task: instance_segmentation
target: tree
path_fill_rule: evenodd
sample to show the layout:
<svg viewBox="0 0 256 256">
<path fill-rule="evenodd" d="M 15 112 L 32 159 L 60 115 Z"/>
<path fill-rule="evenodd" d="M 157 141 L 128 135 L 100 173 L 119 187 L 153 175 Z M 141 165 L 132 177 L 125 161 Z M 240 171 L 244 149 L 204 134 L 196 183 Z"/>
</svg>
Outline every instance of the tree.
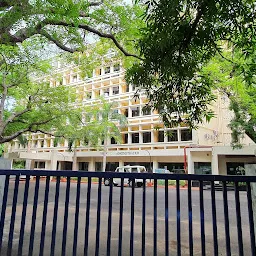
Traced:
<svg viewBox="0 0 256 256">
<path fill-rule="evenodd" d="M 232 131 L 232 144 L 234 147 L 238 147 L 242 146 L 240 142 L 241 137 L 245 134 L 251 138 L 256 143 L 256 92 L 254 71 L 252 70 L 256 68 L 255 62 L 253 56 L 245 58 L 241 51 L 230 49 L 223 52 L 222 56 L 218 55 L 211 59 L 209 63 L 204 67 L 203 67 L 201 72 L 204 76 L 208 76 L 211 81 L 212 88 L 220 91 L 228 97 L 230 101 L 230 108 L 233 112 L 233 116 L 230 123 L 230 127 Z"/>
<path fill-rule="evenodd" d="M 107 149 L 107 144 L 109 139 L 114 139 L 119 144 L 122 138 L 119 128 L 125 127 L 127 120 L 124 115 L 118 113 L 117 105 L 113 102 L 107 102 L 104 98 L 100 98 L 100 102 L 91 107 L 87 108 L 87 113 L 89 113 L 90 123 L 89 121 L 90 126 L 87 132 L 91 135 L 88 137 L 88 141 L 93 143 L 95 145 L 103 144 L 103 164 L 102 171 L 106 171 Z"/>
<path fill-rule="evenodd" d="M 67 116 L 71 114 L 71 110 L 68 106 L 74 99 L 74 95 L 71 89 L 64 86 L 51 87 L 49 81 L 35 78 L 45 76 L 49 72 L 50 64 L 40 59 L 30 51 L 30 45 L 17 47 L 18 46 L 10 46 L 0 45 L 0 86 L 1 90 L 0 99 L 0 144 L 10 141 L 27 132 L 37 132 L 48 133 L 53 132 L 65 125 Z"/>
<path fill-rule="evenodd" d="M 243 54 L 248 56 L 254 49 L 255 33 L 256 21 L 255 2 L 248 0 L 204 0 L 200 1 L 188 0 L 177 0 L 173 1 L 165 0 L 160 1 L 136 1 L 147 4 L 145 15 L 146 26 L 142 31 L 141 37 L 138 44 L 139 54 L 143 61 L 136 61 L 133 66 L 127 73 L 127 79 L 129 82 L 137 85 L 147 93 L 149 100 L 148 107 L 161 110 L 163 120 L 167 126 L 174 126 L 181 122 L 185 122 L 191 127 L 195 126 L 205 118 L 208 120 L 214 115 L 209 109 L 209 105 L 214 98 L 214 96 L 211 91 L 211 82 L 208 77 L 200 73 L 202 67 L 208 63 L 210 59 L 218 54 L 222 55 L 223 50 L 228 43 L 234 48 L 239 48 Z"/>
<path fill-rule="evenodd" d="M 72 53 L 77 51 L 82 52 L 86 50 L 88 45 L 91 45 L 95 38 L 106 39 L 104 42 L 111 42 L 111 46 L 117 47 L 125 56 L 130 56 L 137 57 L 133 51 L 130 54 L 129 50 L 133 50 L 133 44 L 137 37 L 135 29 L 141 27 L 143 23 L 139 18 L 142 13 L 142 9 L 140 5 L 130 5 L 121 0 L 104 0 L 98 1 L 82 0 L 78 1 L 72 0 L 63 1 L 57 0 L 37 0 L 33 1 L 25 0 L 2 0 L 0 3 L 0 44 L 13 45 L 23 42 L 28 39 L 39 40 L 43 43 L 49 42 L 56 45 L 60 49 Z"/>
</svg>

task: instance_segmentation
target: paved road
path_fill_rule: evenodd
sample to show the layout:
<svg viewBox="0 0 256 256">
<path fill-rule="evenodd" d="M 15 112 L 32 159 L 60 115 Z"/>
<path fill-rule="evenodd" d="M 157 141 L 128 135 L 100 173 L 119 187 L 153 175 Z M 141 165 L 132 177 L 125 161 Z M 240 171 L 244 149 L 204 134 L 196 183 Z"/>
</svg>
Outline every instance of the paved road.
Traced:
<svg viewBox="0 0 256 256">
<path fill-rule="evenodd" d="M 141 227 L 142 219 L 142 188 L 135 188 L 134 236 L 134 255 L 141 255 L 141 237 L 142 231 Z M 165 255 L 165 246 L 164 233 L 165 227 L 164 192 L 164 188 L 158 188 L 157 201 L 158 199 L 157 212 L 158 219 L 157 226 L 157 237 L 158 255 Z M 146 203 L 146 255 L 153 255 L 153 188 L 147 186 Z M 123 238 L 122 242 L 123 250 L 122 255 L 130 255 L 130 234 L 131 188 L 127 187 L 124 190 L 124 211 Z M 99 255 L 106 255 L 108 212 L 108 205 L 109 187 L 102 186 L 101 225 Z M 113 196 L 112 230 L 111 245 L 111 255 L 117 255 L 120 200 L 120 187 L 113 187 Z M 182 255 L 189 255 L 188 228 L 187 190 L 180 190 L 181 216 L 181 233 Z M 176 255 L 176 189 L 169 189 L 169 243 L 171 255 Z M 66 255 L 72 255 L 72 251 L 74 234 L 74 224 L 76 201 L 76 183 L 71 183 L 69 211 L 67 232 Z M 90 221 L 89 236 L 89 255 L 95 255 L 95 243 L 97 212 L 97 194 L 98 184 L 92 184 L 91 195 Z M 200 215 L 199 208 L 199 190 L 192 191 L 193 215 L 194 255 L 201 255 Z M 85 234 L 85 223 L 87 184 L 81 184 L 81 196 L 79 217 L 78 240 L 78 248 L 77 255 L 84 255 L 83 253 Z M 211 198 L 210 191 L 204 191 L 206 246 L 207 255 L 213 255 L 213 249 L 211 203 Z M 50 255 L 51 234 L 53 223 L 53 216 L 55 192 L 55 182 L 51 182 L 50 185 L 46 232 L 44 251 L 44 255 Z M 45 181 L 41 179 L 38 203 L 34 247 L 33 255 L 39 255 L 40 240 L 44 201 Z M 65 201 L 65 193 L 66 183 L 61 183 L 57 227 L 57 231 L 55 255 L 61 255 L 61 249 L 63 230 L 63 224 Z M 225 255 L 225 241 L 223 204 L 221 191 L 216 191 L 216 196 L 218 227 L 219 255 Z M 232 255 L 238 255 L 238 249 L 235 209 L 234 191 L 228 191 L 230 228 Z M 248 217 L 246 192 L 240 192 L 241 209 L 243 229 L 243 238 L 245 255 L 250 255 Z M 35 182 L 33 180 L 30 184 L 24 242 L 23 255 L 28 255 L 28 253 Z M 25 182 L 20 182 L 13 245 L 13 255 L 17 255 L 24 188 Z M 14 182 L 11 180 L 10 187 L 4 232 L 3 248 L 1 255 L 6 255 L 11 214 Z"/>
</svg>

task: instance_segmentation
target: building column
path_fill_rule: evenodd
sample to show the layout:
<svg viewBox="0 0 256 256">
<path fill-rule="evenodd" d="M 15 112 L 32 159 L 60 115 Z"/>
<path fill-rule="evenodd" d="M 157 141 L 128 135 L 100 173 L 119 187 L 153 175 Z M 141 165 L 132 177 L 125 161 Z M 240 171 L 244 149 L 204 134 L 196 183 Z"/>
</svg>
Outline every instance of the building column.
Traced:
<svg viewBox="0 0 256 256">
<path fill-rule="evenodd" d="M 219 175 L 218 162 L 218 155 L 216 153 L 212 152 L 212 160 L 211 164 L 212 172 L 213 175 Z"/>
<path fill-rule="evenodd" d="M 26 159 L 25 168 L 27 170 L 31 170 L 32 168 L 31 169 L 32 164 L 32 160 L 30 159 Z"/>
<path fill-rule="evenodd" d="M 89 161 L 88 170 L 89 171 L 95 171 L 95 162 L 93 158 Z"/>
<path fill-rule="evenodd" d="M 155 169 L 158 169 L 158 162 L 155 160 L 153 160 L 153 171 L 152 169 L 153 173 Z"/>
<path fill-rule="evenodd" d="M 50 164 L 50 169 L 53 170 L 57 170 L 57 151 L 56 150 L 52 150 Z"/>
<path fill-rule="evenodd" d="M 124 161 L 123 160 L 119 160 L 119 167 L 125 166 L 124 165 Z"/>
<path fill-rule="evenodd" d="M 191 151 L 187 150 L 187 166 L 188 174 L 194 174 L 194 166 L 192 158 Z"/>
</svg>

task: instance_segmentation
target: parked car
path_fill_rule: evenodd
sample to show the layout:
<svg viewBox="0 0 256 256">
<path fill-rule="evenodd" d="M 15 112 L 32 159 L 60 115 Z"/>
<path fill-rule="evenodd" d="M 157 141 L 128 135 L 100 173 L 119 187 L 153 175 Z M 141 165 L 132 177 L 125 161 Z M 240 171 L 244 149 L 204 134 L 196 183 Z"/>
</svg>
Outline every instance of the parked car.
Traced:
<svg viewBox="0 0 256 256">
<path fill-rule="evenodd" d="M 161 168 L 157 168 L 159 169 L 155 169 L 153 173 L 157 173 L 166 174 L 170 174 L 171 172 L 169 170 Z"/>
<path fill-rule="evenodd" d="M 123 166 L 121 167 L 117 167 L 115 170 L 115 172 L 124 173 L 143 173 L 147 172 L 145 167 L 143 166 Z M 143 179 L 135 179 L 135 184 L 137 187 L 141 187 L 143 184 Z M 121 183 L 121 179 L 119 178 L 113 178 L 113 185 L 116 186 L 120 185 Z M 124 178 L 124 184 L 127 185 L 131 186 L 131 182 L 129 178 Z M 104 182 L 105 186 L 109 186 L 110 182 L 110 179 L 105 179 Z"/>
</svg>

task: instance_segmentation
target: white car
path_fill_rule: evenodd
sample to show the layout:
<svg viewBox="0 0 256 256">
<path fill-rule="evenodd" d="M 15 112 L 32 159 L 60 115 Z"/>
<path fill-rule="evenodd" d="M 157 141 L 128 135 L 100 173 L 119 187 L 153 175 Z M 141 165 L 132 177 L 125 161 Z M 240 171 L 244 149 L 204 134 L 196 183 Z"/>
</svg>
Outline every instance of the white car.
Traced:
<svg viewBox="0 0 256 256">
<path fill-rule="evenodd" d="M 142 173 L 147 172 L 145 167 L 143 166 L 123 166 L 121 167 L 117 167 L 115 171 L 115 172 L 124 173 Z M 113 178 L 113 185 L 116 186 L 121 185 L 121 179 L 119 178 Z M 138 185 L 136 186 L 141 187 L 143 184 L 143 179 L 135 179 L 135 185 Z M 129 178 L 124 178 L 124 185 L 128 185 L 130 186 L 132 185 Z M 105 179 L 104 182 L 105 186 L 109 186 L 110 182 L 110 179 Z"/>
</svg>

